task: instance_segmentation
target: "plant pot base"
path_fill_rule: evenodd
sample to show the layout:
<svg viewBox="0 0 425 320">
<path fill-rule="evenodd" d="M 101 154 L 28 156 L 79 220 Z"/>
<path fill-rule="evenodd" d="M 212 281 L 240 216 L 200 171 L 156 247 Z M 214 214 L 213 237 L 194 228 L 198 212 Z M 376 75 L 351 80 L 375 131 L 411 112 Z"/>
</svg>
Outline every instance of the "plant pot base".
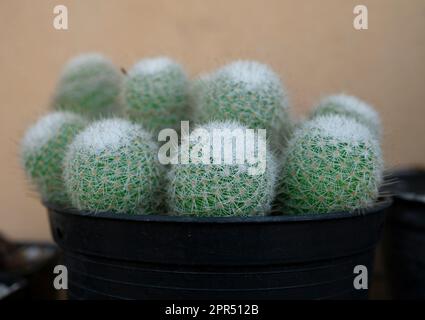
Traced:
<svg viewBox="0 0 425 320">
<path fill-rule="evenodd" d="M 368 290 L 354 288 L 354 268 L 359 265 L 366 265 L 371 281 L 375 248 L 383 225 L 386 210 L 391 202 L 387 199 L 366 213 L 340 213 L 317 216 L 305 216 L 301 217 L 283 216 L 240 218 L 191 218 L 156 216 L 130 216 L 111 214 L 90 215 L 70 210 L 63 210 L 49 206 L 49 214 L 52 232 L 55 240 L 63 250 L 69 278 L 69 298 L 76 299 L 246 299 L 366 299 Z"/>
</svg>

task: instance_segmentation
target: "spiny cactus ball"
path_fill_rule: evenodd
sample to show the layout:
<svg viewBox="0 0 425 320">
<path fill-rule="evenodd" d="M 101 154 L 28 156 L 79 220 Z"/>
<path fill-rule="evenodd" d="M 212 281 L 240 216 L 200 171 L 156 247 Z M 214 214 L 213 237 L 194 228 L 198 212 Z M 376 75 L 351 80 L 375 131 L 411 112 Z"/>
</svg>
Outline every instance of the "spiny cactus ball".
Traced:
<svg viewBox="0 0 425 320">
<path fill-rule="evenodd" d="M 102 118 L 109 115 L 121 114 L 119 98 L 122 82 L 122 74 L 112 63 L 112 62 L 100 54 L 91 53 L 81 55 L 69 61 L 63 70 L 54 94 L 52 104 L 55 109 L 73 111 L 87 116 L 91 118 Z"/>
<path fill-rule="evenodd" d="M 360 123 L 366 126 L 371 130 L 375 137 L 379 139 L 381 135 L 381 122 L 378 113 L 369 105 L 356 97 L 343 94 L 333 95 L 323 98 L 316 107 L 312 110 L 311 118 L 326 115 L 340 115 L 347 116 L 354 119 Z"/>
<path fill-rule="evenodd" d="M 368 129 L 354 120 L 343 116 L 333 115 L 335 116 L 322 116 L 306 122 L 296 130 L 289 142 L 284 159 L 278 193 L 278 201 L 283 207 L 283 214 L 318 214 L 339 211 L 350 211 L 370 207 L 378 197 L 378 191 L 382 178 L 383 162 L 379 144 Z"/>
<path fill-rule="evenodd" d="M 268 66 L 257 62 L 240 60 L 227 65 L 199 81 L 196 86 L 199 92 L 195 97 L 194 102 L 197 112 L 197 121 L 201 123 L 213 120 L 223 121 L 228 120 L 239 121 L 251 128 L 266 129 L 272 143 L 277 146 L 287 138 L 292 126 L 289 113 L 289 105 L 286 93 L 277 74 L 272 71 Z"/>
<path fill-rule="evenodd" d="M 189 97 L 188 80 L 186 74 L 181 65 L 166 57 L 157 57 L 159 58 L 144 59 L 139 62 L 130 70 L 124 82 L 123 97 L 126 112 L 131 119 L 141 124 L 148 129 L 156 131 L 166 128 L 179 128 L 181 120 L 188 120 L 189 104 Z"/>
<path fill-rule="evenodd" d="M 206 88 L 206 84 L 208 81 L 212 76 L 212 74 L 206 74 L 199 75 L 197 78 L 193 79 L 189 82 L 189 105 L 191 110 L 195 111 L 195 114 L 193 115 L 195 118 L 199 117 L 199 114 L 198 114 L 200 110 L 197 110 L 199 106 L 202 101 L 200 100 L 206 95 L 203 91 L 204 88 Z"/>
<path fill-rule="evenodd" d="M 265 139 L 260 136 L 251 136 L 245 135 L 246 127 L 238 123 L 226 121 L 228 122 L 213 122 L 197 128 L 191 134 L 188 144 L 191 156 L 187 164 L 181 163 L 173 165 L 169 173 L 169 187 L 168 191 L 169 209 L 172 214 L 185 215 L 203 217 L 214 216 L 218 217 L 264 215 L 269 212 L 274 193 L 276 177 L 276 162 L 267 145 Z M 244 156 L 248 151 L 236 148 L 236 143 L 238 139 L 247 145 L 251 145 L 253 150 L 264 157 L 262 167 L 260 163 L 250 162 L 246 157 L 236 162 L 237 157 Z M 227 137 L 236 137 L 232 142 L 222 144 L 221 149 L 214 149 L 214 141 L 219 141 L 215 135 L 217 132 Z M 233 161 L 227 162 L 222 161 L 214 163 L 214 150 L 219 150 L 219 154 L 223 157 L 227 151 Z M 198 139 L 192 135 L 199 130 L 203 130 L 207 133 L 208 141 Z M 192 158 L 193 154 L 204 155 L 212 163 L 198 162 Z M 177 154 L 181 157 L 183 150 L 181 146 Z M 254 145 L 257 137 L 263 148 L 259 144 Z"/>
<path fill-rule="evenodd" d="M 28 177 L 35 186 L 43 199 L 46 201 L 57 204 L 69 204 L 62 178 L 62 163 L 68 146 L 76 135 L 85 126 L 86 122 L 81 116 L 70 112 L 53 112 L 38 120 L 35 124 L 28 129 L 21 143 L 21 161 Z"/>
<path fill-rule="evenodd" d="M 148 214 L 155 213 L 160 199 L 159 189 L 161 184 L 161 169 L 156 159 L 157 155 L 157 148 L 150 134 L 143 130 L 141 126 L 133 124 L 125 120 L 113 118 L 94 122 L 78 135 L 70 146 L 66 155 L 64 163 L 64 177 L 65 185 L 73 206 L 80 210 L 95 212 L 109 212 L 135 214 Z"/>
</svg>

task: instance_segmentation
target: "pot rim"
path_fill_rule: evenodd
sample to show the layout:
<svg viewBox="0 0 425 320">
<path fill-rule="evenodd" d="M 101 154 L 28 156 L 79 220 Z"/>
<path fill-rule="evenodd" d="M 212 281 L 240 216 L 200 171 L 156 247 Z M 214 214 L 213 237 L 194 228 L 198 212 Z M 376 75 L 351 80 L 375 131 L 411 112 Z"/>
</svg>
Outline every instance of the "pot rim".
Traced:
<svg viewBox="0 0 425 320">
<path fill-rule="evenodd" d="M 91 218 L 113 220 L 123 220 L 139 222 L 170 223 L 213 224 L 256 224 L 279 223 L 292 223 L 309 221 L 314 222 L 342 219 L 348 219 L 355 218 L 367 215 L 377 214 L 391 206 L 393 202 L 392 197 L 386 196 L 378 199 L 371 207 L 363 209 L 358 209 L 352 212 L 347 212 L 341 211 L 322 214 L 283 215 L 231 217 L 198 217 L 170 215 L 145 215 L 127 214 L 108 212 L 103 212 L 95 213 L 87 211 L 81 211 L 74 208 L 63 208 L 57 205 L 43 201 L 44 206 L 51 210 L 61 214 L 71 214 L 77 216 L 81 216 L 85 218 Z"/>
<path fill-rule="evenodd" d="M 388 170 L 387 175 L 389 180 L 392 186 L 388 188 L 392 194 L 394 199 L 398 201 L 404 201 L 410 203 L 417 203 L 422 205 L 425 204 L 425 193 L 419 191 L 414 189 L 412 191 L 405 187 L 400 187 L 400 185 L 407 184 L 412 184 L 415 178 L 425 179 L 425 167 L 412 166 L 414 167 L 403 167 L 396 169 L 392 170 Z"/>
<path fill-rule="evenodd" d="M 387 170 L 384 174 L 391 177 L 393 176 L 400 177 L 409 177 L 417 175 L 425 175 L 425 167 L 421 166 L 408 166 L 404 167 L 401 167 L 393 169 Z"/>
</svg>

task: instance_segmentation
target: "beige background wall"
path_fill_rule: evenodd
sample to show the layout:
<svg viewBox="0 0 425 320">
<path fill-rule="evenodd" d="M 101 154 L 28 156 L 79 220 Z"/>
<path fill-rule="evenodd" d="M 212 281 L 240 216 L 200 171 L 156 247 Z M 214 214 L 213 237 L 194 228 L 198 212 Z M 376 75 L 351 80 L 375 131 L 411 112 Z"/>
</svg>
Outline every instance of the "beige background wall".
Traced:
<svg viewBox="0 0 425 320">
<path fill-rule="evenodd" d="M 0 230 L 12 237 L 44 239 L 50 238 L 45 210 L 30 192 L 18 162 L 18 143 L 26 127 L 46 110 L 46 105 L 62 65 L 69 58 L 81 52 L 98 51 L 110 56 L 118 65 L 128 68 L 141 57 L 163 54 L 172 56 L 184 64 L 192 75 L 209 70 L 236 58 L 256 59 L 269 64 L 281 75 L 289 91 L 295 113 L 303 115 L 321 95 L 341 91 L 357 95 L 375 105 L 383 117 L 385 128 L 384 150 L 388 166 L 425 163 L 425 0 L 308 0 L 252 1 L 248 0 L 174 1 L 79 0 L 69 1 L 0 0 L 0 178 Z M 355 31 L 352 26 L 353 8 L 357 4 L 367 4 L 369 11 L 369 31 Z M 53 8 L 57 4 L 66 4 L 69 11 L 69 31 L 58 31 L 52 28 Z"/>
</svg>

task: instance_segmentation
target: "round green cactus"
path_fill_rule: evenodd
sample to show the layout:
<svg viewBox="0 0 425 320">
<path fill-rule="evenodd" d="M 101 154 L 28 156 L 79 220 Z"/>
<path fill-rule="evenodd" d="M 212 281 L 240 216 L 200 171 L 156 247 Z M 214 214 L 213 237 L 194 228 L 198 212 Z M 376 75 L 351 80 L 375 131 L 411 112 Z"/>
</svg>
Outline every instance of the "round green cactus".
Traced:
<svg viewBox="0 0 425 320">
<path fill-rule="evenodd" d="M 123 98 L 126 112 L 131 119 L 141 124 L 148 129 L 156 132 L 165 128 L 178 128 L 181 120 L 188 120 L 189 106 L 189 98 L 188 79 L 181 65 L 166 57 L 157 57 L 159 58 L 145 59 L 140 61 L 129 71 L 123 86 Z"/>
<path fill-rule="evenodd" d="M 192 79 L 189 83 L 189 105 L 191 110 L 195 111 L 194 118 L 199 118 L 199 111 L 200 111 L 198 107 L 201 105 L 202 101 L 201 99 L 205 96 L 205 92 L 203 90 L 208 86 L 206 85 L 208 81 L 212 76 L 212 74 L 203 74 L 196 77 L 198 78 Z"/>
<path fill-rule="evenodd" d="M 338 211 L 349 211 L 370 207 L 378 197 L 379 189 L 382 179 L 383 162 L 379 144 L 372 134 L 366 127 L 347 117 L 334 115 L 335 116 L 322 116 L 306 122 L 296 130 L 288 144 L 283 163 L 281 177 L 278 189 L 278 201 L 282 206 L 284 214 L 319 214 Z"/>
<path fill-rule="evenodd" d="M 157 147 L 150 134 L 143 130 L 141 126 L 131 123 L 125 120 L 113 118 L 94 122 L 78 135 L 68 149 L 64 162 L 64 178 L 66 189 L 71 199 L 72 205 L 78 209 L 93 212 L 109 212 L 133 214 L 150 214 L 155 213 L 161 200 L 160 191 L 162 172 L 157 158 Z"/>
<path fill-rule="evenodd" d="M 175 214 L 202 217 L 214 216 L 218 217 L 237 216 L 264 215 L 269 212 L 274 195 L 276 176 L 276 162 L 267 145 L 265 139 L 259 135 L 246 136 L 246 127 L 236 122 L 213 122 L 206 125 L 199 127 L 192 132 L 188 144 L 190 156 L 187 164 L 181 163 L 173 165 L 169 173 L 168 200 L 170 213 Z M 229 152 L 231 161 L 225 162 L 223 157 L 221 162 L 214 162 L 214 139 L 219 139 L 217 132 L 225 137 L 235 137 L 232 143 L 223 143 L 219 153 L 224 157 L 224 153 Z M 241 151 L 236 146 L 236 139 L 254 147 L 258 155 L 263 156 L 262 168 L 260 162 L 249 161 L 246 155 L 248 151 Z M 203 130 L 207 134 L 208 140 L 201 141 L 192 135 L 199 130 Z M 210 163 L 195 161 L 193 157 L 194 153 L 200 155 L 206 154 L 206 158 Z M 181 146 L 175 156 L 181 157 L 183 150 Z M 264 148 L 259 147 L 260 143 L 253 145 L 257 138 Z M 236 161 L 241 155 L 246 157 Z"/>
<path fill-rule="evenodd" d="M 323 98 L 313 110 L 310 116 L 312 118 L 325 115 L 340 115 L 349 117 L 368 127 L 377 138 L 380 138 L 381 134 L 381 122 L 378 113 L 369 105 L 356 97 L 343 94 L 333 95 Z"/>
<path fill-rule="evenodd" d="M 54 94 L 52 104 L 55 109 L 62 110 L 67 110 L 82 114 L 91 118 L 102 118 L 106 116 L 122 113 L 119 100 L 122 82 L 122 73 L 114 66 L 110 60 L 99 54 L 92 53 L 79 56 L 69 61 L 63 70 Z"/>
<path fill-rule="evenodd" d="M 27 130 L 21 144 L 21 161 L 28 177 L 44 200 L 52 203 L 65 205 L 69 204 L 62 178 L 62 163 L 68 146 L 79 131 L 83 129 L 87 122 L 79 115 L 69 112 L 53 112 L 43 117 Z"/>
<path fill-rule="evenodd" d="M 203 123 L 212 120 L 224 121 L 229 120 L 239 121 L 251 128 L 266 129 L 269 137 L 274 146 L 280 146 L 287 138 L 292 128 L 292 124 L 289 113 L 289 105 L 286 92 L 283 87 L 279 78 L 268 66 L 252 61 L 236 61 L 221 68 L 214 73 L 199 79 L 196 85 L 197 92 L 194 96 L 194 102 L 196 109 L 197 121 Z"/>
</svg>

